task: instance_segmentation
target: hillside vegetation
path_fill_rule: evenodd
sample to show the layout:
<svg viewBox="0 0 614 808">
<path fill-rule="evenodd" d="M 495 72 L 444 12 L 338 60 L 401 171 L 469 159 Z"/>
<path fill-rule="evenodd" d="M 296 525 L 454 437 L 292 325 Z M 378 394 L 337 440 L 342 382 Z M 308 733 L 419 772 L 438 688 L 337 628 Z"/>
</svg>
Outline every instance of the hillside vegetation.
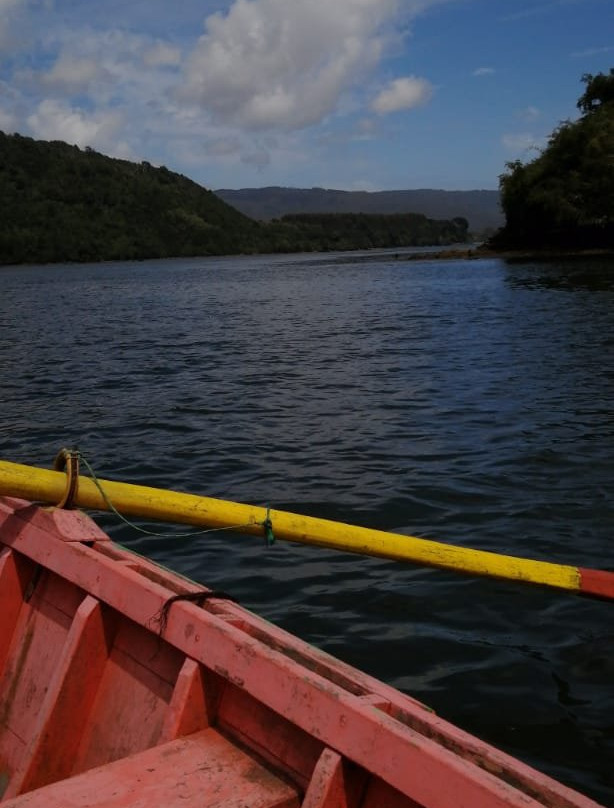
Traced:
<svg viewBox="0 0 614 808">
<path fill-rule="evenodd" d="M 450 191 L 431 189 L 399 190 L 370 192 L 364 191 L 348 191 L 319 188 L 291 188 L 273 187 L 215 190 L 218 196 L 241 212 L 257 220 L 269 220 L 299 213 L 359 213 L 385 215 L 416 212 L 438 221 L 462 217 L 468 220 L 470 229 L 473 233 L 499 229 L 505 221 L 499 203 L 499 191 L 488 190 Z"/>
<path fill-rule="evenodd" d="M 8 136 L 0 133 L 0 255 L 3 263 L 70 261 L 86 261 L 243 252 L 257 250 L 261 243 L 258 225 L 195 183 L 166 169 L 109 158 L 88 149 L 84 151 L 61 142 L 37 141 L 17 135 Z"/>
<path fill-rule="evenodd" d="M 416 213 L 388 215 L 364 214 L 297 214 L 284 216 L 279 223 L 272 222 L 268 227 L 273 231 L 281 224 L 281 235 L 295 232 L 293 237 L 298 244 L 303 239 L 307 244 L 314 243 L 319 244 L 323 250 L 342 250 L 437 245 L 447 245 L 455 243 L 465 243 L 468 239 L 468 221 L 462 217 L 457 217 L 451 220 L 436 221 Z"/>
<path fill-rule="evenodd" d="M 46 142 L 0 132 L 0 264 L 112 260 L 270 252 L 282 252 L 446 244 L 467 240 L 467 220 L 435 221 L 418 214 L 368 217 L 288 217 L 269 223 L 257 222 L 234 209 L 211 192 L 183 176 L 145 162 L 139 164 L 107 157 L 88 148 L 84 150 L 59 142 Z"/>
<path fill-rule="evenodd" d="M 581 249 L 614 247 L 614 68 L 608 74 L 586 75 L 582 78 L 587 88 L 576 104 L 582 114 L 578 120 L 561 124 L 552 134 L 546 147 L 538 157 L 527 163 L 517 161 L 509 164 L 500 179 L 502 205 L 506 219 L 505 227 L 491 240 L 491 247 L 510 249 Z"/>
</svg>

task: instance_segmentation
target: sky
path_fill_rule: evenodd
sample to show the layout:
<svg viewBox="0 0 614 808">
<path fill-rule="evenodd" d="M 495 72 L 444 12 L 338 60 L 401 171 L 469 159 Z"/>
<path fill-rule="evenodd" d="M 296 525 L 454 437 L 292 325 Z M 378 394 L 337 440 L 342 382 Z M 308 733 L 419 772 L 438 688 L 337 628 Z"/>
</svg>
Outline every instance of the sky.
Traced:
<svg viewBox="0 0 614 808">
<path fill-rule="evenodd" d="M 608 71 L 614 64 L 614 0 L 0 0 L 0 130 L 46 140 L 61 140 L 120 158 L 166 166 L 211 189 L 272 186 L 319 187 L 369 191 L 412 188 L 495 189 L 507 161 L 534 159 L 560 122 L 578 117 L 576 102 L 583 91 L 582 74 Z"/>
</svg>

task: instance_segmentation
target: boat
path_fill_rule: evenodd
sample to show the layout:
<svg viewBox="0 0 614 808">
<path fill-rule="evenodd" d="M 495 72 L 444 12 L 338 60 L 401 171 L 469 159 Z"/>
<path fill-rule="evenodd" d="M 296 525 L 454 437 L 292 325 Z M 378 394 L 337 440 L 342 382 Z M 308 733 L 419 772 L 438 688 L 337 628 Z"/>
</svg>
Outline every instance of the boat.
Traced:
<svg viewBox="0 0 614 808">
<path fill-rule="evenodd" d="M 18 496 L 0 496 L 0 802 L 3 808 L 68 808 L 79 806 L 218 808 L 361 808 L 597 808 L 597 803 L 435 715 L 427 706 L 289 634 L 242 607 L 224 592 L 208 589 L 116 544 L 89 516 L 62 497 L 61 507 L 44 505 Z M 63 472 L 51 471 L 57 480 L 74 496 L 77 486 Z M 271 535 L 275 518 L 259 528 Z"/>
</svg>

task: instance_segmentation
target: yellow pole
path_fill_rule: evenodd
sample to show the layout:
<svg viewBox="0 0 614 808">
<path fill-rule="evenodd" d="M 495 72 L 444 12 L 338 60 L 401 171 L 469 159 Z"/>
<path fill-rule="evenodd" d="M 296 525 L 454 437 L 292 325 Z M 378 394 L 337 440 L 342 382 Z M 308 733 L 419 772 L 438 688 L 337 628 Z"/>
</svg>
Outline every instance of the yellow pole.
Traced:
<svg viewBox="0 0 614 808">
<path fill-rule="evenodd" d="M 483 576 L 528 582 L 576 592 L 580 590 L 580 572 L 577 567 L 521 558 L 446 544 L 416 537 L 375 530 L 292 513 L 166 490 L 99 479 L 99 484 L 114 507 L 123 515 L 214 528 L 241 526 L 239 532 L 263 535 L 263 523 L 270 517 L 275 538 L 360 554 L 391 559 Z M 0 461 L 0 494 L 49 503 L 60 502 L 66 487 L 66 473 Z M 74 503 L 83 508 L 108 511 L 108 505 L 92 479 L 80 476 Z"/>
</svg>

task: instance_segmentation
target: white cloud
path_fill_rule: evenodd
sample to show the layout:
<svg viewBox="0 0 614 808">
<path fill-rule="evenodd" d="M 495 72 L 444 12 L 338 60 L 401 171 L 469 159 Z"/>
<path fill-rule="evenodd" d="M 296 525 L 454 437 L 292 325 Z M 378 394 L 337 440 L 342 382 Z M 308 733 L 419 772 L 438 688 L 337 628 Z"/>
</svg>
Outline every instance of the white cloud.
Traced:
<svg viewBox="0 0 614 808">
<path fill-rule="evenodd" d="M 21 6 L 26 4 L 21 0 L 0 0 L 0 48 L 4 48 L 10 45 L 12 27 L 16 20 L 17 14 Z"/>
<path fill-rule="evenodd" d="M 143 55 L 144 64 L 148 67 L 173 66 L 178 66 L 181 61 L 181 50 L 164 42 L 157 42 L 145 51 Z"/>
<path fill-rule="evenodd" d="M 89 114 L 82 110 L 53 99 L 46 99 L 40 103 L 36 109 L 27 119 L 28 126 L 34 136 L 41 139 L 60 140 L 83 147 L 88 146 L 97 148 L 117 156 L 126 156 L 127 145 L 115 142 L 115 136 L 122 124 L 122 119 L 119 113 L 112 111 L 95 112 Z"/>
<path fill-rule="evenodd" d="M 571 53 L 571 58 L 584 58 L 611 52 L 614 51 L 614 46 L 605 46 L 601 47 L 594 47 L 579 51 L 575 51 Z"/>
<path fill-rule="evenodd" d="M 431 98 L 433 90 L 432 85 L 425 79 L 412 76 L 395 79 L 383 90 L 377 96 L 372 103 L 373 110 L 380 114 L 386 114 L 406 109 L 410 109 L 425 103 Z"/>
<path fill-rule="evenodd" d="M 0 25 L 8 21 L 11 13 L 20 6 L 23 5 L 23 0 L 0 0 Z"/>
<path fill-rule="evenodd" d="M 426 80 L 406 77 L 382 86 L 378 77 L 381 62 L 406 54 L 408 27 L 418 13 L 447 0 L 189 0 L 179 16 L 162 0 L 137 0 L 125 7 L 117 0 L 106 0 L 89 10 L 69 0 L 0 0 L 0 32 L 5 29 L 5 13 L 12 9 L 12 54 L 2 66 L 16 96 L 0 98 L 0 125 L 41 138 L 62 140 L 112 155 L 170 165 L 210 181 L 212 176 L 246 167 L 263 171 L 271 164 L 276 172 L 296 176 L 299 166 L 313 160 L 319 169 L 328 154 L 308 128 L 326 121 L 326 128 L 333 133 L 343 129 L 343 142 L 373 139 L 385 123 L 376 113 L 408 108 L 425 100 L 432 90 Z M 162 26 L 150 7 L 150 3 L 167 15 Z M 376 105 L 369 109 L 369 101 L 380 91 Z M 272 132 L 279 138 L 275 143 L 264 137 Z"/>
<path fill-rule="evenodd" d="M 200 38 L 187 63 L 181 98 L 200 106 L 216 120 L 250 129 L 299 129 L 318 123 L 335 110 L 344 93 L 359 86 L 362 79 L 375 67 L 394 38 L 392 24 L 399 11 L 400 0 L 236 0 L 226 14 L 217 13 L 207 17 L 205 34 Z M 410 13 L 418 8 L 417 3 L 408 3 Z"/>
<path fill-rule="evenodd" d="M 170 93 L 179 75 L 177 61 L 180 56 L 178 49 L 161 40 L 146 35 L 117 30 L 97 31 L 86 28 L 62 28 L 49 34 L 46 48 L 56 57 L 49 67 L 14 71 L 12 85 L 21 89 L 31 108 L 22 118 L 22 126 L 27 126 L 34 136 L 64 140 L 81 145 L 89 145 L 114 156 L 156 159 L 147 144 L 148 139 L 170 142 L 180 134 L 185 138 L 193 131 L 203 138 L 202 120 L 195 120 L 170 101 Z"/>
<path fill-rule="evenodd" d="M 490 67 L 479 67 L 473 71 L 472 76 L 480 76 L 491 75 L 495 73 L 494 68 Z"/>
<path fill-rule="evenodd" d="M 98 31 L 87 28 L 63 29 L 56 34 L 49 47 L 55 46 L 57 54 L 55 61 L 48 70 L 30 71 L 24 76 L 30 84 L 39 83 L 43 85 L 47 94 L 50 89 L 58 96 L 68 99 L 76 93 L 87 92 L 89 99 L 96 105 L 121 102 L 133 111 L 149 100 L 161 98 L 176 79 L 181 55 L 178 49 L 161 40 L 116 29 Z"/>
<path fill-rule="evenodd" d="M 517 153 L 522 153 L 541 148 L 543 142 L 543 138 L 538 138 L 530 133 L 524 132 L 522 133 L 512 133 L 504 134 L 501 139 L 504 147 L 511 152 Z"/>
<path fill-rule="evenodd" d="M 17 122 L 17 117 L 11 112 L 0 107 L 0 131 L 7 133 L 12 133 L 16 130 Z"/>
<path fill-rule="evenodd" d="M 205 145 L 205 150 L 208 155 L 215 156 L 224 157 L 237 154 L 241 148 L 241 144 L 239 139 L 235 137 L 221 137 L 209 140 Z"/>
<path fill-rule="evenodd" d="M 86 90 L 91 83 L 101 76 L 101 67 L 97 61 L 89 58 L 62 54 L 50 70 L 42 76 L 43 83 L 48 86 L 67 93 L 80 92 Z"/>
</svg>

